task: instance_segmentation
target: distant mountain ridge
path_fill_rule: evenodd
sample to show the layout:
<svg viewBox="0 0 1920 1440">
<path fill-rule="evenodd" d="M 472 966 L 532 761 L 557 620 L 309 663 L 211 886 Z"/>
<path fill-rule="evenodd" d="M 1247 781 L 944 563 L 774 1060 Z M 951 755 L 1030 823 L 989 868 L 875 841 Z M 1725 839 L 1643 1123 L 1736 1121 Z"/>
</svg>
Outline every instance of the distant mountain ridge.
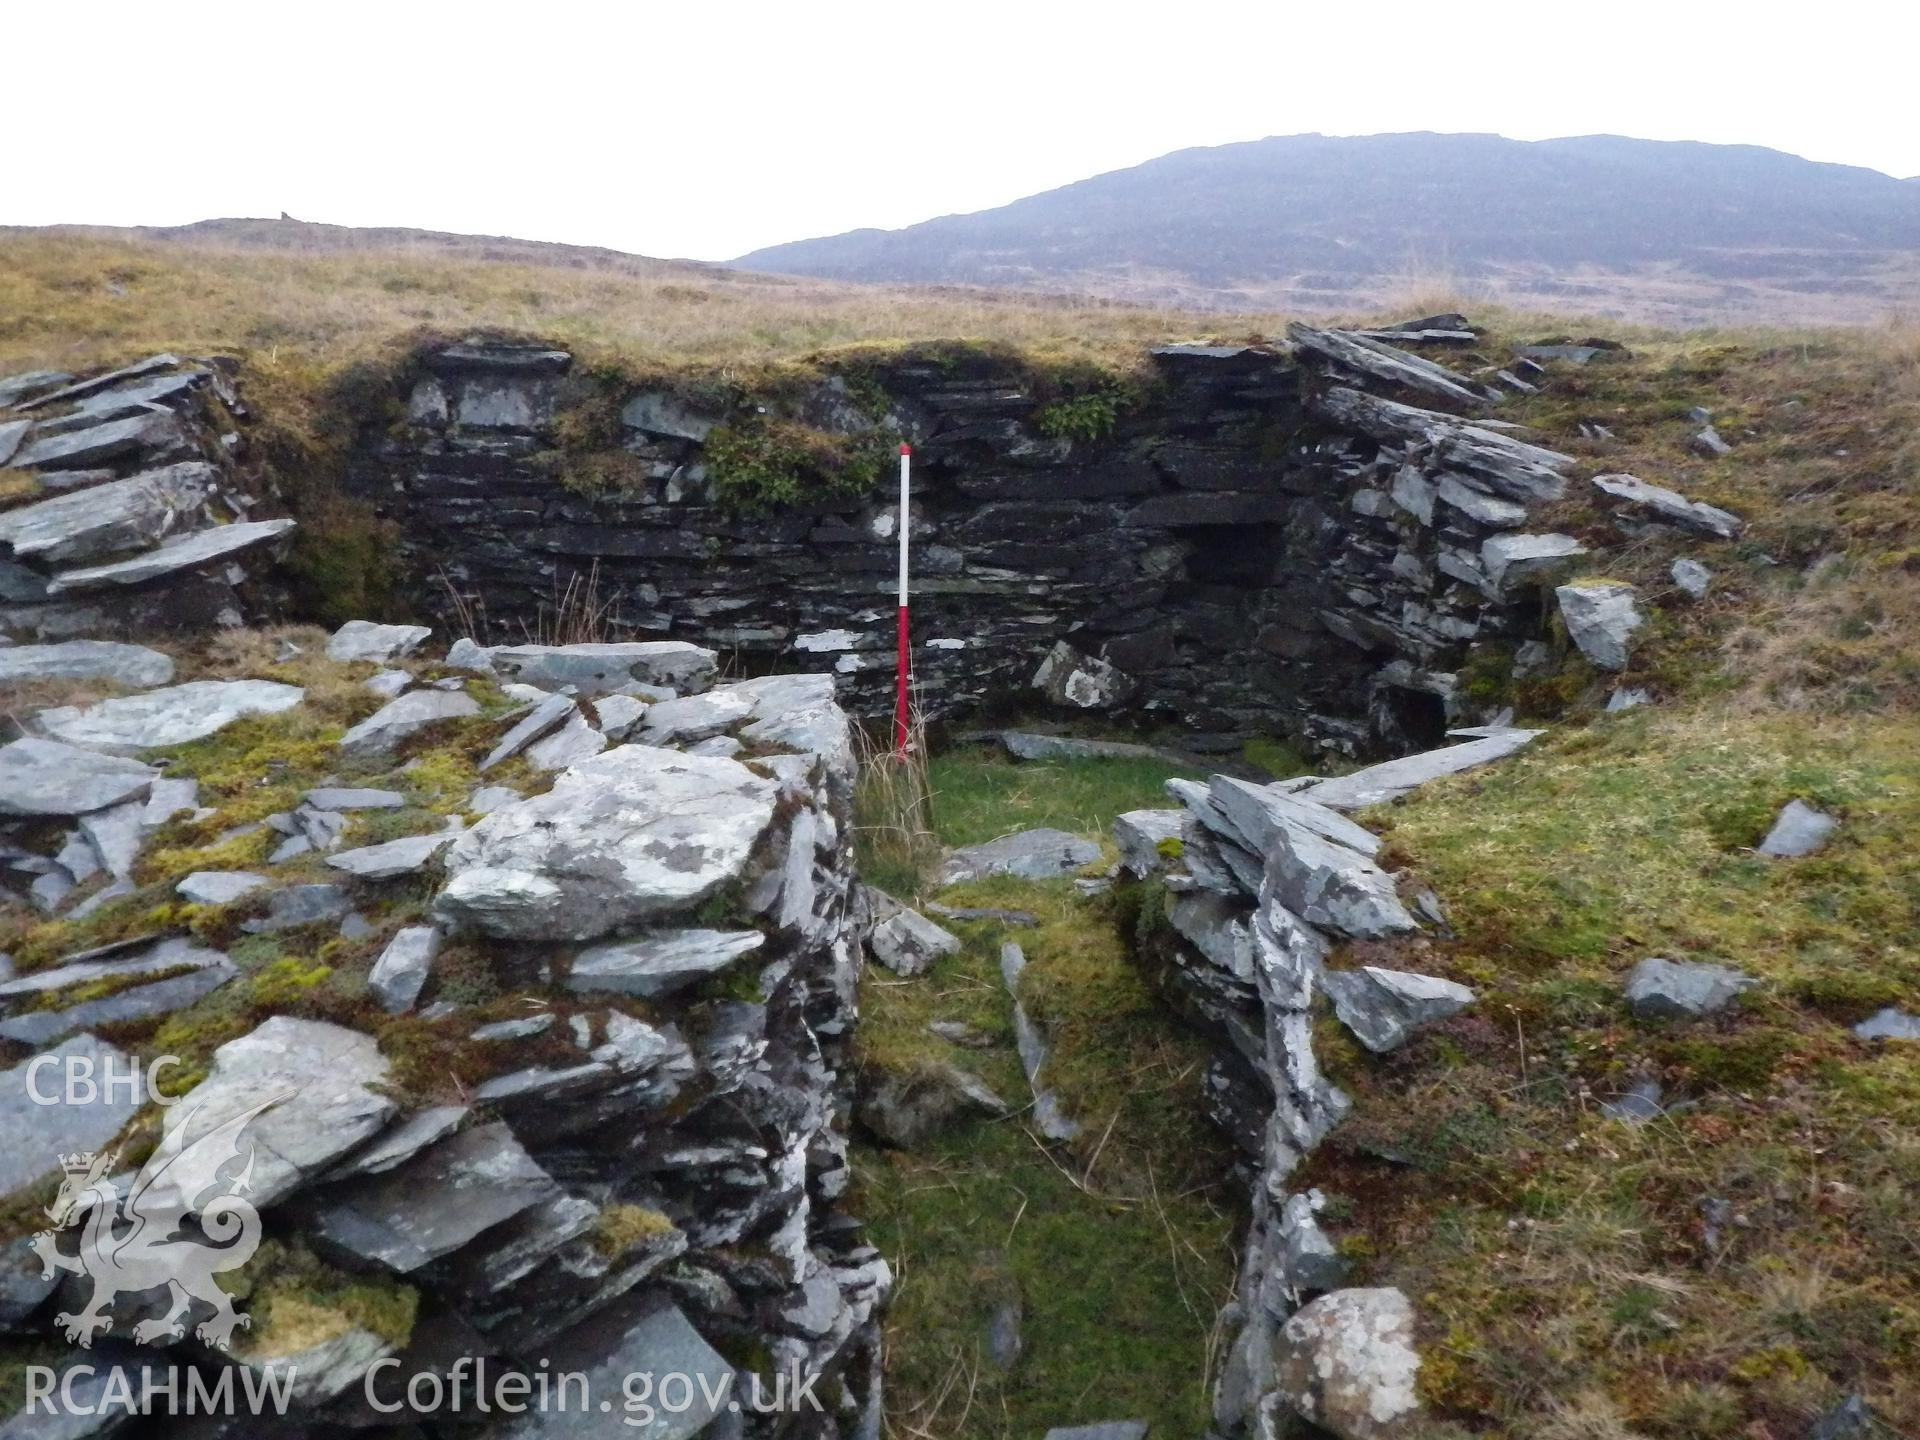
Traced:
<svg viewBox="0 0 1920 1440">
<path fill-rule="evenodd" d="M 1294 136 L 1184 150 L 978 213 L 943 217 L 895 231 L 864 230 L 759 249 L 731 262 L 741 268 L 846 280 L 1065 289 L 1124 298 L 1243 308 L 1361 305 L 1420 281 L 1521 297 L 1638 296 L 1658 309 L 1739 310 L 1775 305 L 1804 320 L 1825 311 L 1863 311 L 1920 295 L 1920 186 L 1868 169 L 1809 161 L 1767 148 L 1590 136 L 1534 142 L 1425 132 L 1362 137 Z"/>
</svg>

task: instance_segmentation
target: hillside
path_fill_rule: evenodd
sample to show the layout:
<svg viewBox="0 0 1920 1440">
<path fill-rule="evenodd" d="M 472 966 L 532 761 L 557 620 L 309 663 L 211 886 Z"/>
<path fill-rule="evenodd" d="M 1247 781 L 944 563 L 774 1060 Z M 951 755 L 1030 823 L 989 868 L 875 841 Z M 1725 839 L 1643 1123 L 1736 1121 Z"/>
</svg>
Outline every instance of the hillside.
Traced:
<svg viewBox="0 0 1920 1440">
<path fill-rule="evenodd" d="M 294 255 L 403 254 L 419 259 L 447 259 L 608 272 L 643 278 L 681 277 L 697 280 L 723 271 L 723 267 L 691 261 L 657 259 L 604 248 L 485 235 L 471 235 L 404 227 L 358 227 L 300 220 L 284 215 L 277 219 L 240 217 L 215 218 L 176 226 L 61 225 L 41 227 L 0 227 L 0 236 L 56 235 L 204 250 L 263 251 Z"/>
<path fill-rule="evenodd" d="M 1529 143 L 1492 136 L 1418 133 L 1361 137 L 1299 135 L 1181 151 L 975 214 L 946 216 L 896 231 L 861 230 L 761 249 L 736 259 L 742 268 L 849 280 L 1025 286 L 1221 308 L 1339 309 L 1382 300 L 1412 276 L 1444 276 L 1472 295 L 1690 324 L 1737 317 L 1783 321 L 1861 320 L 1920 295 L 1920 192 L 1874 170 L 1811 162 L 1767 149 L 1591 136 Z"/>
</svg>

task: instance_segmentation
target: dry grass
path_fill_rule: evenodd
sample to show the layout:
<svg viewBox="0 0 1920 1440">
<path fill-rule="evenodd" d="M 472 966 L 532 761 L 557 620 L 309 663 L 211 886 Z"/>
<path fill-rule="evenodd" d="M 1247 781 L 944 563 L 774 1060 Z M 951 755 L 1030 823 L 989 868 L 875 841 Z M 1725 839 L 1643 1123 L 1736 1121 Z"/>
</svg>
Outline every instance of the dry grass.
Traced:
<svg viewBox="0 0 1920 1440">
<path fill-rule="evenodd" d="M 928 770 L 928 752 L 924 718 L 916 708 L 911 714 L 905 753 L 893 749 L 891 725 L 884 731 L 855 729 L 860 774 L 855 796 L 854 835 L 862 875 L 869 883 L 912 904 L 942 858 L 943 847 L 934 827 L 932 786 Z"/>
<path fill-rule="evenodd" d="M 537 265 L 451 259 L 398 249 L 312 256 L 15 234 L 0 235 L 0 372 L 43 366 L 75 370 L 157 350 L 245 353 L 252 372 L 267 376 L 322 361 L 331 369 L 375 354 L 395 336 L 421 329 L 453 333 L 485 329 L 523 332 L 618 353 L 639 363 L 743 365 L 864 341 L 928 337 L 980 338 L 1028 347 L 1136 354 L 1162 339 L 1217 330 L 1278 332 L 1282 317 L 1206 315 L 1091 301 L 951 288 L 865 287 L 662 264 L 656 274 L 569 270 Z"/>
</svg>

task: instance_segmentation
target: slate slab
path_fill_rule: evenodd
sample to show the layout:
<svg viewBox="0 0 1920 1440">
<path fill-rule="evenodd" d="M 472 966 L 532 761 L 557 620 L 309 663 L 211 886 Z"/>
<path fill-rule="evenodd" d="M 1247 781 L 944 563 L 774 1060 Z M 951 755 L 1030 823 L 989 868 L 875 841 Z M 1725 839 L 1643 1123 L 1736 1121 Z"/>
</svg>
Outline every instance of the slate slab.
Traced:
<svg viewBox="0 0 1920 1440">
<path fill-rule="evenodd" d="M 1452 732 L 1474 737 L 1464 742 L 1367 767 L 1347 775 L 1315 782 L 1293 793 L 1298 799 L 1340 811 L 1351 811 L 1394 801 L 1429 781 L 1501 760 L 1527 746 L 1545 731 L 1508 728 L 1493 728 L 1480 732 Z"/>
<path fill-rule="evenodd" d="M 1758 848 L 1758 853 L 1769 858 L 1798 858 L 1814 853 L 1823 848 L 1838 827 L 1838 819 L 1795 798 L 1782 808 L 1769 832 Z"/>
<path fill-rule="evenodd" d="M 411 654 L 432 635 L 431 627 L 417 625 L 385 624 L 355 619 L 344 624 L 328 639 L 327 656 L 336 661 L 369 661 L 380 663 Z"/>
<path fill-rule="evenodd" d="M 97 1152 L 111 1141 L 138 1110 L 145 1096 L 131 1097 L 123 1085 L 108 1093 L 100 1086 L 92 1100 L 65 1100 L 64 1077 L 86 1064 L 97 1078 L 111 1063 L 119 1074 L 130 1073 L 133 1057 L 90 1034 L 79 1034 L 0 1073 L 0 1195 L 8 1194 L 59 1168 L 60 1156 L 77 1152 Z M 37 1070 L 39 1096 L 54 1098 L 54 1103 L 40 1103 L 29 1089 L 29 1069 L 42 1057 L 51 1057 L 55 1064 Z"/>
<path fill-rule="evenodd" d="M 1630 974 L 1624 992 L 1632 1013 L 1642 1018 L 1671 1019 L 1701 1018 L 1724 1009 L 1743 991 L 1759 983 L 1756 979 L 1732 968 L 1705 963 L 1676 961 L 1662 957 L 1651 957 L 1638 963 Z"/>
<path fill-rule="evenodd" d="M 457 840 L 445 858 L 450 881 L 436 902 L 436 913 L 455 926 L 503 937 L 587 940 L 692 907 L 743 872 L 755 845 L 772 823 L 777 786 L 731 759 L 691 756 L 639 744 L 605 751 L 563 773 L 550 792 L 498 809 Z"/>
<path fill-rule="evenodd" d="M 496 1122 L 472 1128 L 428 1147 L 390 1171 L 352 1182 L 330 1193 L 315 1213 L 312 1233 L 319 1244 L 361 1266 L 376 1265 L 404 1275 L 454 1253 L 488 1229 L 560 1194 L 558 1186 L 524 1149 L 505 1124 Z"/>
<path fill-rule="evenodd" d="M 143 764 L 55 740 L 28 736 L 0 748 L 0 816 L 64 816 L 86 814 L 129 799 L 147 796 L 157 772 Z"/>
<path fill-rule="evenodd" d="M 671 995 L 729 967 L 735 960 L 764 946 L 765 936 L 757 930 L 727 932 L 709 929 L 687 929 L 660 932 L 636 939 L 611 942 L 580 951 L 567 976 L 567 988 L 579 993 L 610 992 L 651 999 Z"/>
<path fill-rule="evenodd" d="M 348 730 L 338 743 L 342 750 L 358 756 L 374 756 L 389 752 L 409 737 L 444 721 L 478 715 L 481 707 L 473 698 L 463 693 L 425 689 L 403 694 Z"/>
<path fill-rule="evenodd" d="M 251 1200 L 262 1209 L 287 1196 L 383 1128 L 395 1109 L 395 1102 L 378 1092 L 389 1072 L 373 1037 L 334 1024 L 276 1015 L 249 1033 L 216 1049 L 208 1078 L 165 1112 L 164 1129 L 187 1144 L 270 1099 L 277 1101 L 251 1119 L 244 1134 L 254 1151 Z M 192 1198 L 164 1193 L 165 1179 L 154 1186 L 155 1201 L 177 1206 Z"/>
<path fill-rule="evenodd" d="M 1056 829 L 1038 828 L 1004 836 L 982 844 L 958 849 L 950 854 L 939 871 L 939 884 L 950 885 L 995 875 L 1006 875 L 1029 879 L 1047 879 L 1070 875 L 1099 859 L 1100 847 L 1092 840 Z"/>
<path fill-rule="evenodd" d="M 110 753 L 123 754 L 183 744 L 206 737 L 245 717 L 283 713 L 301 703 L 305 695 L 301 687 L 263 680 L 205 680 L 100 701 L 84 706 L 57 707 L 39 712 L 34 723 L 49 738 Z"/>
<path fill-rule="evenodd" d="M 174 664 L 170 657 L 144 646 L 93 640 L 76 640 L 46 645 L 19 645 L 0 648 L 0 686 L 28 681 L 56 678 L 108 680 L 129 688 L 148 688 L 165 685 L 173 678 Z"/>
</svg>

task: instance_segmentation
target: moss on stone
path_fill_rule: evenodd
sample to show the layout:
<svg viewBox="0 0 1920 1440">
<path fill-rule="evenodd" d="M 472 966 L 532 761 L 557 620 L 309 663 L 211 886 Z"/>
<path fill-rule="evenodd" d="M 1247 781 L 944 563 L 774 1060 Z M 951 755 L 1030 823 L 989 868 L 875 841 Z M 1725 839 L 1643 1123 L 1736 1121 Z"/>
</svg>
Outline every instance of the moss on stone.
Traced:
<svg viewBox="0 0 1920 1440">
<path fill-rule="evenodd" d="M 882 432 L 844 436 L 778 417 L 756 415 L 716 427 L 704 441 L 704 462 L 715 499 L 725 507 L 750 513 L 819 500 L 857 498 L 871 492 L 883 477 L 897 441 Z"/>
<path fill-rule="evenodd" d="M 639 1244 L 674 1231 L 676 1227 L 671 1219 L 659 1211 L 635 1204 L 615 1203 L 602 1207 L 589 1238 L 592 1245 L 599 1254 L 609 1259 L 617 1259 Z"/>
<path fill-rule="evenodd" d="M 399 1349 L 412 1334 L 418 1311 L 419 1293 L 412 1287 L 386 1276 L 349 1274 L 317 1258 L 302 1242 L 264 1239 L 247 1264 L 216 1276 L 217 1282 L 251 1318 L 252 1324 L 236 1336 L 236 1351 L 243 1357 L 284 1357 L 309 1349 L 357 1328 L 371 1333 Z"/>
</svg>

